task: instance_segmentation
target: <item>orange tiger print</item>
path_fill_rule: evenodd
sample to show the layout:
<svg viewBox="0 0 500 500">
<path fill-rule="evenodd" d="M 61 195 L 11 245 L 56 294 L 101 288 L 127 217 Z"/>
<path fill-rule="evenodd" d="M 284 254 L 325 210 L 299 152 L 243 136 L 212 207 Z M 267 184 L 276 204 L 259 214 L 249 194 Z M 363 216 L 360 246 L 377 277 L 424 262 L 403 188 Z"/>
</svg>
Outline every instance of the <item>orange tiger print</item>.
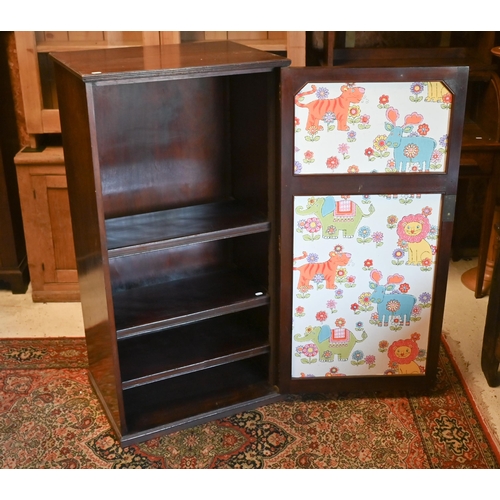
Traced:
<svg viewBox="0 0 500 500">
<path fill-rule="evenodd" d="M 336 289 L 335 281 L 338 266 L 345 265 L 349 262 L 352 254 L 346 253 L 338 253 L 333 251 L 329 253 L 329 261 L 317 263 L 307 263 L 299 267 L 293 267 L 293 270 L 298 270 L 300 273 L 297 289 L 303 288 L 312 289 L 313 287 L 309 281 L 319 274 L 324 276 L 327 289 Z M 295 261 L 306 258 L 308 254 L 304 251 L 302 255 L 293 259 Z"/>
<path fill-rule="evenodd" d="M 337 129 L 341 131 L 345 131 L 349 130 L 347 122 L 350 105 L 352 103 L 359 103 L 364 96 L 365 89 L 362 87 L 358 87 L 353 84 L 346 84 L 341 87 L 341 95 L 332 99 L 317 99 L 305 104 L 298 100 L 303 96 L 315 93 L 318 88 L 314 85 L 311 86 L 311 90 L 297 94 L 295 101 L 296 105 L 303 108 L 308 108 L 309 113 L 307 123 L 305 128 L 308 132 L 311 127 L 316 127 L 321 130 L 319 123 L 328 111 L 334 113 L 337 121 Z"/>
</svg>

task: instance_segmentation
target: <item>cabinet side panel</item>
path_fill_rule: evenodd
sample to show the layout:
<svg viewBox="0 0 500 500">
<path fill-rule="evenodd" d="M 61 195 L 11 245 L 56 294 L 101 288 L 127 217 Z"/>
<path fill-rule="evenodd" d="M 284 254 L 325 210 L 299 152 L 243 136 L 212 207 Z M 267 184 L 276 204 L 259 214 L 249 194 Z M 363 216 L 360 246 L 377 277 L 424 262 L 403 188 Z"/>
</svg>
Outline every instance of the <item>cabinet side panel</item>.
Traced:
<svg viewBox="0 0 500 500">
<path fill-rule="evenodd" d="M 110 296 L 108 270 L 105 260 L 106 255 L 104 227 L 100 198 L 99 174 L 93 163 L 91 141 L 91 131 L 89 127 L 88 95 L 85 85 L 65 69 L 56 64 L 56 80 L 59 99 L 70 208 L 72 221 L 82 308 L 88 352 L 90 372 L 96 385 L 96 389 L 117 432 L 121 434 L 125 432 L 123 420 L 119 425 L 122 405 L 121 392 L 117 388 L 120 381 L 119 373 L 115 372 L 117 349 L 113 314 Z"/>
</svg>

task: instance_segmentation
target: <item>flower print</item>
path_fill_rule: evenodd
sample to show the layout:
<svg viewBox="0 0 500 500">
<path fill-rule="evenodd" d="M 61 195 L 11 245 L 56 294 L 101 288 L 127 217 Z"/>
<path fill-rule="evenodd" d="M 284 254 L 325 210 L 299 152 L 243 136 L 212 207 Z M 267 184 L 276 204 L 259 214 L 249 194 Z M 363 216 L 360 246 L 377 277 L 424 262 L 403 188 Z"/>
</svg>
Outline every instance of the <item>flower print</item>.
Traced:
<svg viewBox="0 0 500 500">
<path fill-rule="evenodd" d="M 422 260 L 422 266 L 424 267 L 428 267 L 432 265 L 432 260 L 430 258 L 426 258 Z"/>
<path fill-rule="evenodd" d="M 311 233 L 315 233 L 321 230 L 322 225 L 320 220 L 316 217 L 312 217 L 312 218 L 307 219 L 304 226 L 307 231 Z"/>
<path fill-rule="evenodd" d="M 439 144 L 444 148 L 446 148 L 448 144 L 448 135 L 446 134 L 439 139 Z"/>
<path fill-rule="evenodd" d="M 356 361 L 360 361 L 364 358 L 364 354 L 363 351 L 359 350 L 357 350 L 353 352 L 351 358 Z"/>
<path fill-rule="evenodd" d="M 323 352 L 323 357 L 324 359 L 328 359 L 332 357 L 333 355 L 331 351 L 327 350 Z"/>
<path fill-rule="evenodd" d="M 452 102 L 452 95 L 451 93 L 447 93 L 442 96 L 443 103 L 444 103 L 448 104 Z"/>
<path fill-rule="evenodd" d="M 308 263 L 313 263 L 318 262 L 319 258 L 318 254 L 314 253 L 309 253 L 306 259 Z"/>
<path fill-rule="evenodd" d="M 302 354 L 306 356 L 307 357 L 313 357 L 317 355 L 318 353 L 318 349 L 316 345 L 312 343 L 308 344 L 303 347 Z"/>
<path fill-rule="evenodd" d="M 296 348 L 296 352 L 300 354 L 301 354 L 303 350 L 303 346 L 297 346 Z"/>
<path fill-rule="evenodd" d="M 389 345 L 388 342 L 388 341 L 383 340 L 379 342 L 379 349 L 387 349 Z"/>
<path fill-rule="evenodd" d="M 368 259 L 364 261 L 364 267 L 368 267 L 369 268 L 373 266 L 373 261 L 372 259 Z"/>
<path fill-rule="evenodd" d="M 361 123 L 366 124 L 368 124 L 370 119 L 370 116 L 365 114 L 360 117 Z"/>
<path fill-rule="evenodd" d="M 332 111 L 327 111 L 329 112 L 326 112 L 322 119 L 325 123 L 329 124 L 334 122 L 336 120 L 336 116 L 335 115 Z"/>
<path fill-rule="evenodd" d="M 303 306 L 300 306 L 296 307 L 296 311 L 295 309 L 296 314 L 300 315 L 304 314 L 304 310 L 305 310 Z"/>
<path fill-rule="evenodd" d="M 299 161 L 295 161 L 294 166 L 294 173 L 298 174 L 301 173 L 302 169 L 302 165 Z"/>
<path fill-rule="evenodd" d="M 426 304 L 430 302 L 431 298 L 431 296 L 428 292 L 424 292 L 418 296 L 419 300 L 422 304 Z"/>
<path fill-rule="evenodd" d="M 339 153 L 345 155 L 348 153 L 349 149 L 349 145 L 345 144 L 347 143 L 343 143 L 339 145 L 338 150 Z"/>
<path fill-rule="evenodd" d="M 300 124 L 300 118 L 296 117 L 294 118 L 295 126 L 301 125 Z"/>
<path fill-rule="evenodd" d="M 365 358 L 365 363 L 368 365 L 374 365 L 375 363 L 375 359 L 376 359 L 374 355 L 367 355 Z"/>
<path fill-rule="evenodd" d="M 360 115 L 361 111 L 359 106 L 355 105 L 354 105 L 350 107 L 349 112 L 349 116 L 353 118 L 354 118 L 359 115 Z"/>
<path fill-rule="evenodd" d="M 369 292 L 364 292 L 366 293 L 362 293 L 358 298 L 359 305 L 360 304 L 365 306 L 371 304 L 371 293 Z"/>
<path fill-rule="evenodd" d="M 352 174 L 354 173 L 358 173 L 359 171 L 359 167 L 355 165 L 352 165 L 348 167 L 347 172 Z"/>
<path fill-rule="evenodd" d="M 329 371 L 330 373 L 334 375 L 334 374 L 338 373 L 339 369 L 336 367 L 331 367 Z"/>
<path fill-rule="evenodd" d="M 379 104 L 384 105 L 389 103 L 389 96 L 385 95 L 383 95 L 379 97 Z"/>
<path fill-rule="evenodd" d="M 347 273 L 347 272 L 346 268 L 341 268 L 339 267 L 336 274 L 337 278 L 342 281 L 345 279 L 346 279 Z"/>
<path fill-rule="evenodd" d="M 315 162 L 314 161 L 314 153 L 311 151 L 309 150 L 304 153 L 304 162 L 309 163 Z"/>
<path fill-rule="evenodd" d="M 404 156 L 411 159 L 415 158 L 418 154 L 419 150 L 418 146 L 414 143 L 410 143 L 404 148 L 403 152 Z"/>
<path fill-rule="evenodd" d="M 408 293 L 408 292 L 410 289 L 410 285 L 407 283 L 403 283 L 399 286 L 399 291 L 400 289 L 401 293 Z"/>
<path fill-rule="evenodd" d="M 316 92 L 316 95 L 317 99 L 327 99 L 329 94 L 329 90 L 327 88 L 323 87 L 319 87 Z"/>
<path fill-rule="evenodd" d="M 315 275 L 312 280 L 314 283 L 319 284 L 326 280 L 324 274 L 319 273 Z"/>
<path fill-rule="evenodd" d="M 391 312 L 393 313 L 399 310 L 401 305 L 399 301 L 394 299 L 387 301 L 386 309 Z"/>
<path fill-rule="evenodd" d="M 298 229 L 303 230 L 305 227 L 306 222 L 303 218 L 302 220 L 299 220 L 297 224 L 298 228 Z"/>
<path fill-rule="evenodd" d="M 421 314 L 422 310 L 421 306 L 415 305 L 412 310 L 412 315 L 413 315 L 417 316 Z"/>
<path fill-rule="evenodd" d="M 363 326 L 363 322 L 359 321 L 356 324 L 356 328 L 359 329 L 361 329 Z"/>
<path fill-rule="evenodd" d="M 420 340 L 421 336 L 418 332 L 414 332 L 410 337 L 413 341 L 418 342 L 416 341 Z"/>
<path fill-rule="evenodd" d="M 410 87 L 411 92 L 415 95 L 421 94 L 424 88 L 423 83 L 419 82 L 414 82 Z"/>
<path fill-rule="evenodd" d="M 381 243 L 383 239 L 383 233 L 381 232 L 374 232 L 372 235 L 372 239 L 376 244 Z"/>
<path fill-rule="evenodd" d="M 335 234 L 337 230 L 336 226 L 331 225 L 327 227 L 326 232 L 327 234 L 331 235 Z"/>
<path fill-rule="evenodd" d="M 334 310 L 336 307 L 336 301 L 332 299 L 331 299 L 326 302 L 326 307 L 330 309 L 330 310 Z"/>
<path fill-rule="evenodd" d="M 347 135 L 348 141 L 351 142 L 355 141 L 356 139 L 356 132 L 354 131 L 349 131 Z"/>
<path fill-rule="evenodd" d="M 349 275 L 347 278 L 347 282 L 351 284 L 353 284 L 355 281 L 356 277 L 352 275 Z"/>
<path fill-rule="evenodd" d="M 343 250 L 343 246 L 339 244 L 337 244 L 336 246 L 335 244 L 334 251 L 336 253 L 341 253 Z"/>
<path fill-rule="evenodd" d="M 332 170 L 338 167 L 339 165 L 339 161 L 337 157 L 332 157 L 334 156 L 330 157 L 326 160 L 326 164 L 327 168 L 332 169 Z"/>
<path fill-rule="evenodd" d="M 335 321 L 335 325 L 339 328 L 341 328 L 345 326 L 346 322 L 347 321 L 343 318 L 339 318 Z"/>
<path fill-rule="evenodd" d="M 371 157 L 372 155 L 373 157 L 374 152 L 375 151 L 371 148 L 366 148 L 364 152 L 365 156 Z"/>
<path fill-rule="evenodd" d="M 316 320 L 322 323 L 322 322 L 326 321 L 326 320 L 328 316 L 326 312 L 324 311 L 319 311 L 316 315 Z"/>
<path fill-rule="evenodd" d="M 431 156 L 431 160 L 434 164 L 435 163 L 439 162 L 442 158 L 443 155 L 442 152 L 438 150 L 434 150 Z"/>
<path fill-rule="evenodd" d="M 424 216 L 429 217 L 432 213 L 432 207 L 427 206 L 423 208 L 421 212 Z"/>
<path fill-rule="evenodd" d="M 315 142 L 319 140 L 320 140 L 320 137 L 316 135 L 318 134 L 320 130 L 323 130 L 323 127 L 320 126 L 320 127 L 312 125 L 307 131 L 308 135 L 305 139 L 310 142 Z M 308 162 L 313 162 L 314 160 L 311 155 L 311 158 L 307 159 Z M 311 152 L 309 150 L 306 154 Z"/>
<path fill-rule="evenodd" d="M 370 228 L 367 226 L 362 226 L 358 231 L 358 235 L 362 238 L 366 238 L 370 236 L 371 232 Z"/>
<path fill-rule="evenodd" d="M 379 151 L 383 151 L 387 150 L 387 143 L 386 145 L 387 136 L 385 135 L 379 135 L 374 139 L 373 144 L 374 148 Z"/>
<path fill-rule="evenodd" d="M 335 295 L 338 299 L 343 298 L 343 290 L 339 288 L 335 291 Z"/>
<path fill-rule="evenodd" d="M 355 312 L 357 312 L 359 309 L 359 304 L 355 303 L 353 303 L 352 305 L 351 303 L 350 309 Z"/>
<path fill-rule="evenodd" d="M 395 160 L 391 158 L 387 162 L 387 169 L 390 170 L 395 170 L 396 166 Z"/>
<path fill-rule="evenodd" d="M 427 134 L 429 131 L 430 130 L 428 124 L 424 124 L 426 123 L 419 125 L 418 129 L 418 133 L 423 136 L 427 135 Z"/>
</svg>

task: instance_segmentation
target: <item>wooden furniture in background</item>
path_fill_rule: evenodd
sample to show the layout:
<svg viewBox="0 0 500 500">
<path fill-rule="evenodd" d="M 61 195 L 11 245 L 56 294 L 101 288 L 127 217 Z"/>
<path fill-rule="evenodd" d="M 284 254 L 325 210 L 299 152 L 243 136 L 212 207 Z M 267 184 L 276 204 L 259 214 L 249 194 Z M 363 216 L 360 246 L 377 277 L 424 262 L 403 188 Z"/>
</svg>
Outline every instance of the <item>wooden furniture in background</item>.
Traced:
<svg viewBox="0 0 500 500">
<path fill-rule="evenodd" d="M 500 382 L 499 365 L 500 367 L 500 266 L 494 266 L 491 284 L 482 346 L 481 359 L 481 366 L 486 379 L 489 386 L 494 387 L 498 386 Z M 496 241 L 496 262 L 500 262 L 500 225 L 494 226 Z"/>
<path fill-rule="evenodd" d="M 113 49 L 112 58 L 108 51 L 60 53 L 54 56 L 72 217 L 91 381 L 115 430 L 124 445 L 277 400 L 276 325 L 275 311 L 277 245 L 275 195 L 279 140 L 276 136 L 279 68 L 289 64 L 289 60 L 227 41 L 146 48 Z"/>
<path fill-rule="evenodd" d="M 63 151 L 61 147 L 47 147 L 41 152 L 23 150 L 17 154 L 15 158 L 28 256 L 29 268 L 32 286 L 32 298 L 34 302 L 57 302 L 76 301 L 80 299 L 67 188 Z"/>
<path fill-rule="evenodd" d="M 29 271 L 22 220 L 18 186 L 14 161 L 14 157 L 20 146 L 17 127 L 12 83 L 10 77 L 8 53 L 10 49 L 7 33 L 0 31 L 0 172 L 0 279 L 2 287 L 9 286 L 13 293 L 26 293 L 29 283 Z"/>
<path fill-rule="evenodd" d="M 6 282 L 14 294 L 26 293 L 29 283 L 29 277 L 28 262 L 26 256 L 25 244 L 22 232 L 22 223 L 20 213 L 16 213 L 12 211 L 11 189 L 12 185 L 10 182 L 12 178 L 4 167 L 2 156 L 2 150 L 0 145 L 0 254 L 0 282 Z M 17 198 L 17 205 L 13 206 L 19 208 L 19 201 L 14 193 L 14 201 Z M 17 188 L 17 182 L 14 187 Z"/>
</svg>

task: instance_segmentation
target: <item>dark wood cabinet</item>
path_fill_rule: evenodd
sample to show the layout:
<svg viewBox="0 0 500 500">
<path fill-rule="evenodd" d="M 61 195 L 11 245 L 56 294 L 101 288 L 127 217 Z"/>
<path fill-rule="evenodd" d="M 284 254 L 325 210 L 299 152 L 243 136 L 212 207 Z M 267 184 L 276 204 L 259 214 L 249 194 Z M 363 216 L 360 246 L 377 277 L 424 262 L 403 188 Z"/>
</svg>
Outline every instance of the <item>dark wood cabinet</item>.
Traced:
<svg viewBox="0 0 500 500">
<path fill-rule="evenodd" d="M 83 311 L 89 347 L 90 374 L 122 442 L 129 442 L 212 418 L 214 414 L 230 413 L 277 399 L 277 371 L 270 335 L 276 328 L 271 300 L 276 284 L 276 251 L 275 196 L 278 155 L 276 132 L 279 67 L 289 64 L 289 60 L 242 46 L 219 42 L 211 44 L 125 49 L 114 52 L 68 53 L 55 57 L 68 182 Z"/>
<path fill-rule="evenodd" d="M 290 73 L 288 59 L 230 42 L 208 42 L 165 46 L 51 54 L 54 60 L 83 315 L 89 356 L 90 378 L 112 424 L 124 445 L 275 401 L 288 391 L 298 392 L 359 387 L 371 389 L 429 387 L 435 378 L 453 215 L 453 196 L 456 183 L 465 96 L 466 68 L 452 68 L 423 72 L 402 70 L 342 72 L 323 71 Z M 297 276 L 292 248 L 294 197 L 329 193 L 348 197 L 374 194 L 380 201 L 389 199 L 399 206 L 398 193 L 417 193 L 416 199 L 431 194 L 437 199 L 440 256 L 420 273 L 435 277 L 432 287 L 433 304 L 423 312 L 432 333 L 422 339 L 428 361 L 426 374 L 419 370 L 416 377 L 383 377 L 386 361 L 382 354 L 377 373 L 367 385 L 365 377 L 302 379 L 290 375 L 292 323 L 292 276 Z M 439 172 L 339 175 L 295 175 L 293 158 L 294 100 L 309 76 L 316 82 L 332 80 L 340 87 L 345 81 L 380 82 L 421 77 L 443 80 L 455 97 L 446 166 Z M 375 325 L 371 340 L 379 337 L 379 326 Z M 405 327 L 405 335 L 415 331 L 414 325 Z M 344 246 L 356 240 L 339 239 Z M 352 312 L 348 322 L 357 320 Z"/>
</svg>

